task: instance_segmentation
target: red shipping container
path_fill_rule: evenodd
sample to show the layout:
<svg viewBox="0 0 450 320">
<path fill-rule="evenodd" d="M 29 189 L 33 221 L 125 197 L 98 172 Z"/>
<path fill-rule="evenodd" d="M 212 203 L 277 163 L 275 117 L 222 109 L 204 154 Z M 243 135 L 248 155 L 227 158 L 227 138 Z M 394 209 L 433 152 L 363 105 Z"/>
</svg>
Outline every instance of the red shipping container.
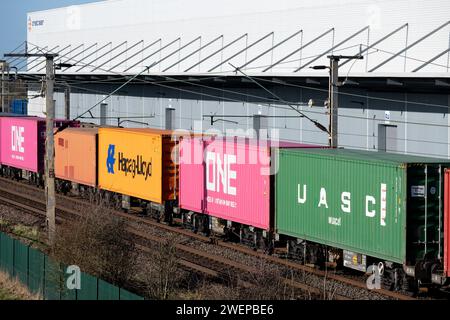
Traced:
<svg viewBox="0 0 450 320">
<path fill-rule="evenodd" d="M 271 148 L 266 141 L 260 141 L 237 138 L 197 138 L 183 138 L 180 147 L 180 189 L 179 204 L 182 209 L 210 215 L 215 217 L 269 231 L 271 224 L 271 199 L 272 195 L 271 186 Z M 280 147 L 315 147 L 292 143 L 280 143 Z"/>
<path fill-rule="evenodd" d="M 446 276 L 450 278 L 450 251 L 449 253 L 450 247 L 450 170 L 445 170 L 444 197 L 444 271 Z"/>
</svg>

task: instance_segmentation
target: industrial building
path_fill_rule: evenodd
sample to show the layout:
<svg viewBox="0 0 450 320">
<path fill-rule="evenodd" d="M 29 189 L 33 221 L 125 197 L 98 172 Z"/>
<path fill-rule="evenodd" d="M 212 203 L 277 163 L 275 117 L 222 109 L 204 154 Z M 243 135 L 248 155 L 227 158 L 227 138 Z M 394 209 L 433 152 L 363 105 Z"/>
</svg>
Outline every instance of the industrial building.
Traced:
<svg viewBox="0 0 450 320">
<path fill-rule="evenodd" d="M 339 114 L 339 146 L 348 148 L 389 151 L 450 158 L 450 122 L 449 118 L 450 94 L 450 2 L 446 0 L 323 0 L 307 1 L 233 0 L 219 1 L 197 0 L 110 0 L 90 4 L 29 13 L 27 22 L 28 34 L 26 52 L 49 52 L 59 54 L 55 62 L 65 64 L 56 73 L 56 108 L 58 117 L 80 118 L 88 122 L 111 125 L 164 128 L 169 113 L 173 118 L 172 127 L 192 130 L 265 128 L 278 129 L 281 140 L 327 145 L 328 133 L 321 131 L 310 119 L 328 127 L 329 120 L 325 106 L 329 89 L 329 74 L 327 69 L 315 70 L 310 67 L 329 66 L 328 55 L 363 56 L 362 60 L 340 59 Z M 9 64 L 19 69 L 18 75 L 21 79 L 38 81 L 45 73 L 45 61 L 39 57 L 25 60 L 9 60 Z M 28 114 L 41 116 L 45 111 L 45 98 L 40 96 L 42 88 L 37 81 L 29 90 Z M 119 88 L 117 92 L 100 104 L 101 100 Z"/>
</svg>

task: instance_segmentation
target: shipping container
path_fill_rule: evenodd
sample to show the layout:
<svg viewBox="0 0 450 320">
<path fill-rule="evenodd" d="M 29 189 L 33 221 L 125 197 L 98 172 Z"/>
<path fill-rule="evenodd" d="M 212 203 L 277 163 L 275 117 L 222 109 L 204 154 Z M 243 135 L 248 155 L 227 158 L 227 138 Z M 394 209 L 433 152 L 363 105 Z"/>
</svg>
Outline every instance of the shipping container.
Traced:
<svg viewBox="0 0 450 320">
<path fill-rule="evenodd" d="M 279 171 L 276 178 L 276 231 L 281 234 L 342 249 L 351 252 L 399 263 L 413 264 L 426 256 L 439 258 L 443 247 L 443 240 L 439 232 L 443 216 L 442 189 L 444 184 L 443 177 L 443 168 L 448 166 L 449 160 L 436 159 L 375 152 L 336 149 L 320 150 L 302 150 L 280 149 L 279 154 Z"/>
<path fill-rule="evenodd" d="M 165 130 L 140 129 L 99 128 L 98 158 L 98 180 L 100 188 L 106 190 L 160 204 L 164 204 L 167 200 L 176 200 L 178 196 L 178 165 L 172 160 L 172 153 L 178 142 L 177 135 L 172 139 L 173 132 Z"/>
<path fill-rule="evenodd" d="M 0 138 L 1 142 L 0 147 L 1 151 L 0 155 L 2 164 L 16 168 L 25 170 L 36 173 L 43 173 L 44 169 L 45 137 L 45 132 L 46 128 L 45 119 L 34 117 L 0 117 Z M 79 122 L 60 120 L 55 120 L 55 128 L 59 128 L 63 126 L 78 126 Z"/>
<path fill-rule="evenodd" d="M 97 183 L 97 144 L 98 128 L 69 128 L 60 132 L 55 135 L 55 174 L 57 178 L 73 182 L 92 187 L 96 187 Z"/>
<path fill-rule="evenodd" d="M 271 226 L 271 201 L 272 197 L 271 186 L 271 149 L 275 146 L 267 142 L 240 138 L 196 138 L 182 138 L 180 150 L 180 191 L 179 204 L 182 209 L 205 214 L 218 218 L 265 230 L 269 230 Z M 281 142 L 276 147 L 314 147 L 291 143 Z"/>
<path fill-rule="evenodd" d="M 446 169 L 445 176 L 445 184 L 444 193 L 445 191 L 444 200 L 445 204 L 444 205 L 444 216 L 445 214 L 444 221 L 444 274 L 448 277 L 450 277 L 450 171 Z"/>
<path fill-rule="evenodd" d="M 17 99 L 10 102 L 10 109 L 13 114 L 20 115 L 27 115 L 28 111 L 27 107 L 28 105 L 28 100 L 22 99 Z"/>
</svg>

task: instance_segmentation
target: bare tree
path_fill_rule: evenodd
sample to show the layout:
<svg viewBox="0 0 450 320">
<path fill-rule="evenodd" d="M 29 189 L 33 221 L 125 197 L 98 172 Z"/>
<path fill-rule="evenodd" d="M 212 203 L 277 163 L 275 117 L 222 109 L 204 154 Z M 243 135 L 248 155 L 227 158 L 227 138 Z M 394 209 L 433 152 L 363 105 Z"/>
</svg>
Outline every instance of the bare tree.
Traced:
<svg viewBox="0 0 450 320">
<path fill-rule="evenodd" d="M 154 252 L 146 264 L 143 277 L 146 294 L 149 298 L 160 300 L 166 300 L 171 298 L 174 294 L 177 287 L 177 284 L 180 279 L 178 269 L 178 258 L 176 246 L 178 242 L 178 238 L 174 237 L 154 246 Z"/>
<path fill-rule="evenodd" d="M 80 209 L 84 214 L 72 220 L 67 220 L 58 228 L 57 239 L 52 252 L 56 259 L 66 264 L 71 264 L 78 265 L 84 272 L 96 275 L 119 286 L 125 285 L 133 277 L 134 273 L 136 254 L 135 246 L 132 237 L 126 230 L 127 224 L 122 218 L 115 216 L 113 212 L 101 205 L 99 205 L 89 211 L 84 208 Z"/>
</svg>

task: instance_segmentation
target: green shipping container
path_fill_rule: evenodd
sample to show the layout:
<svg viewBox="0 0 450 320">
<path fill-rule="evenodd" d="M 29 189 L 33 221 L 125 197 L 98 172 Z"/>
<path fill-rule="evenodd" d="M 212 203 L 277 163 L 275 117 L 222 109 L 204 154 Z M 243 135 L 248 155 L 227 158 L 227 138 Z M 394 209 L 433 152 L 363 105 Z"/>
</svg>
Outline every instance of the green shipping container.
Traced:
<svg viewBox="0 0 450 320">
<path fill-rule="evenodd" d="M 278 153 L 279 169 L 276 179 L 276 233 L 335 247 L 392 262 L 411 264 L 429 254 L 437 256 L 443 249 L 439 226 L 443 218 L 442 214 L 443 174 L 442 166 L 448 166 L 448 160 L 375 152 L 335 149 L 279 149 Z"/>
</svg>

